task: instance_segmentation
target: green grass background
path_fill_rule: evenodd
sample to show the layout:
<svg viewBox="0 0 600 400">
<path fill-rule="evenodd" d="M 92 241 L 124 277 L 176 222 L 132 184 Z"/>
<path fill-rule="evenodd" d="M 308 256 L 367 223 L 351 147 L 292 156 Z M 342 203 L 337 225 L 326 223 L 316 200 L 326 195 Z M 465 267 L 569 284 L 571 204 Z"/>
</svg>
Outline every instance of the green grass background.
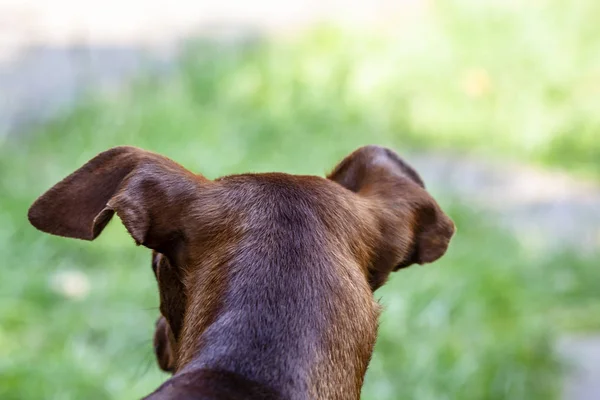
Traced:
<svg viewBox="0 0 600 400">
<path fill-rule="evenodd" d="M 0 145 L 0 249 L 2 256 L 0 287 L 0 399 L 126 399 L 142 397 L 166 378 L 154 364 L 150 341 L 159 302 L 147 249 L 137 247 L 116 219 L 93 244 L 41 235 L 26 223 L 26 210 L 37 196 L 97 153 L 117 144 L 130 144 L 157 151 L 210 178 L 237 172 L 279 171 L 322 175 L 358 146 L 369 143 L 391 146 L 401 154 L 420 149 L 442 149 L 521 161 L 564 170 L 592 180 L 600 177 L 600 3 L 590 0 L 572 3 L 547 0 L 534 2 L 436 2 L 433 16 L 392 36 L 323 29 L 297 39 L 235 46 L 198 43 L 190 48 L 172 76 L 143 78 L 125 90 L 84 101 L 76 110 L 33 131 L 9 138 Z M 385 307 L 381 320 L 380 335 L 363 393 L 364 399 L 474 400 L 489 399 L 533 400 L 558 398 L 566 365 L 555 355 L 555 340 L 562 333 L 600 330 L 600 257 L 569 250 L 540 252 L 525 246 L 482 214 L 432 188 L 459 228 L 446 257 L 433 265 L 396 272 L 386 287 L 375 293 Z M 85 274 L 90 282 L 90 295 L 78 300 L 60 294 L 51 284 L 57 272 L 74 270 Z"/>
</svg>

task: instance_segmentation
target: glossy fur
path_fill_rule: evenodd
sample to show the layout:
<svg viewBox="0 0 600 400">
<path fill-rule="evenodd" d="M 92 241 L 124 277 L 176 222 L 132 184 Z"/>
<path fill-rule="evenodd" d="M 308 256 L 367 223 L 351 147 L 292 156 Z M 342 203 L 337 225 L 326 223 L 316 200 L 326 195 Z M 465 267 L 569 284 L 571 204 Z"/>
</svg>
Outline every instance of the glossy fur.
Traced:
<svg viewBox="0 0 600 400">
<path fill-rule="evenodd" d="M 152 266 L 158 283 L 161 315 L 156 326 L 154 341 L 159 367 L 175 374 L 147 399 L 358 399 L 376 337 L 379 308 L 372 295 L 394 270 L 414 264 L 433 262 L 444 254 L 454 231 L 454 225 L 425 190 L 419 174 L 390 150 L 371 145 L 359 149 L 342 161 L 327 178 L 271 173 L 228 176 L 212 181 L 190 172 L 165 157 L 133 147 L 117 147 L 100 154 L 41 196 L 29 209 L 29 219 L 36 228 L 55 235 L 94 240 L 116 212 L 137 244 L 153 249 Z"/>
</svg>

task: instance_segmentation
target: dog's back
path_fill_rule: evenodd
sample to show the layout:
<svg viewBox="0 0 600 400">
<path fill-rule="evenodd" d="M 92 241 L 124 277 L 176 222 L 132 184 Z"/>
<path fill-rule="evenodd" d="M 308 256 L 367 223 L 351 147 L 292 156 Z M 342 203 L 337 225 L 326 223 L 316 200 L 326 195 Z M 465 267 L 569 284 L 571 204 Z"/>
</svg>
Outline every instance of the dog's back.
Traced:
<svg viewBox="0 0 600 400">
<path fill-rule="evenodd" d="M 169 380 L 162 385 L 151 395 L 145 398 L 148 400 L 165 400 L 169 399 L 186 400 L 283 400 L 289 398 L 283 396 L 265 385 L 250 381 L 239 375 L 226 371 L 219 371 L 204 369 L 182 374 Z"/>
</svg>

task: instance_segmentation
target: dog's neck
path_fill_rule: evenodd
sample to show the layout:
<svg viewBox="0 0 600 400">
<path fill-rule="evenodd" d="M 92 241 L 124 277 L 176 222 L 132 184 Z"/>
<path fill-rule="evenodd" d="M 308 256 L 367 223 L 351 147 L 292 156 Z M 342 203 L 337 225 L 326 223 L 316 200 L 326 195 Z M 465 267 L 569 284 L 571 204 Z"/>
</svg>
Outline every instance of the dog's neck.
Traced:
<svg viewBox="0 0 600 400">
<path fill-rule="evenodd" d="M 303 256 L 297 255 L 296 260 L 280 260 L 276 263 L 250 262 L 246 257 L 243 274 L 232 274 L 221 303 L 221 308 L 214 320 L 202 333 L 195 357 L 179 372 L 183 373 L 196 370 L 227 371 L 274 390 L 286 399 L 308 399 L 312 398 L 347 399 L 358 398 L 376 335 L 378 310 L 366 281 L 355 266 L 335 268 L 310 254 Z M 349 286 L 357 296 L 348 298 Z M 229 268 L 233 272 L 239 269 Z"/>
<path fill-rule="evenodd" d="M 341 228 L 333 219 L 328 207 L 344 201 L 330 193 L 325 193 L 323 200 L 293 181 L 277 183 L 278 175 L 251 204 L 239 210 L 221 207 L 222 219 L 239 218 L 237 223 L 227 224 L 228 230 L 212 235 L 217 238 L 228 237 L 228 242 L 215 240 L 209 251 L 198 246 L 199 254 L 190 254 L 188 258 L 199 263 L 188 267 L 184 284 L 188 298 L 178 352 L 177 375 L 195 370 L 226 371 L 277 391 L 284 399 L 358 399 L 364 376 L 375 342 L 379 309 L 367 280 L 364 255 L 356 242 L 362 242 L 360 234 Z M 368 215 L 345 210 L 340 203 L 336 209 L 352 227 L 359 224 L 348 222 Z"/>
</svg>

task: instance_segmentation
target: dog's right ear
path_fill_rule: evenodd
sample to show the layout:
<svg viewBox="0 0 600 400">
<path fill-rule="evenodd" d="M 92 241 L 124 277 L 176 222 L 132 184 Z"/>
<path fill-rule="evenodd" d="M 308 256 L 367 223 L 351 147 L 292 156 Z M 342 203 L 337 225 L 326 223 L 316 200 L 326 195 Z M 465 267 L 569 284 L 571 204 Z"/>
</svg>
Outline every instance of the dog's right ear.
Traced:
<svg viewBox="0 0 600 400">
<path fill-rule="evenodd" d="M 171 242 L 184 235 L 183 223 L 177 222 L 185 216 L 185 207 L 194 197 L 202 183 L 209 181 L 201 176 L 192 173 L 173 161 L 157 154 L 133 147 L 124 146 L 113 148 L 98 155 L 80 168 L 50 189 L 36 200 L 29 210 L 28 217 L 32 225 L 42 231 L 56 235 L 93 241 L 101 232 L 116 212 L 136 243 L 160 251 L 164 244 Z"/>
<path fill-rule="evenodd" d="M 381 235 L 380 240 L 374 252 L 375 258 L 369 267 L 371 289 L 375 290 L 383 284 L 391 272 L 415 264 L 426 264 L 436 261 L 444 254 L 455 231 L 454 224 L 425 189 L 424 184 L 418 173 L 392 150 L 376 146 L 365 146 L 355 151 L 338 164 L 328 178 L 369 201 L 378 221 L 377 228 Z"/>
</svg>

